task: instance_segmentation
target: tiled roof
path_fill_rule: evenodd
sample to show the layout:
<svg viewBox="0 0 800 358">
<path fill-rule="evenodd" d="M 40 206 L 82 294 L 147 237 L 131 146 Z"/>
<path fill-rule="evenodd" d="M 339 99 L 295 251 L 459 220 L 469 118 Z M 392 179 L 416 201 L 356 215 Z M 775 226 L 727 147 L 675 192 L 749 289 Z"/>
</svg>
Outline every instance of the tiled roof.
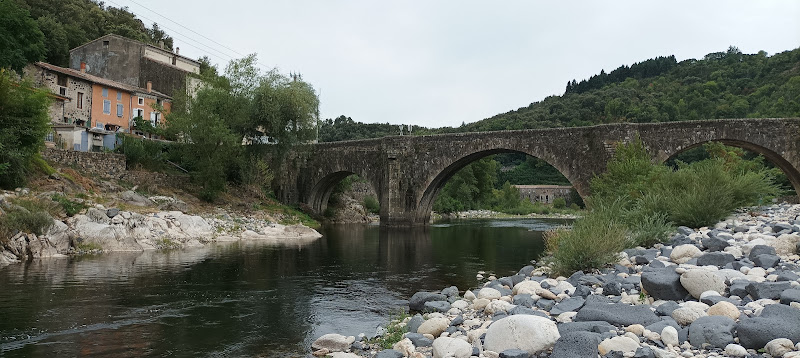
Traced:
<svg viewBox="0 0 800 358">
<path fill-rule="evenodd" d="M 171 99 L 171 97 L 155 90 L 148 92 L 146 89 L 111 80 L 89 74 L 76 70 L 68 68 L 65 68 L 42 62 L 36 62 L 36 66 L 82 79 L 90 82 L 99 84 L 108 87 L 119 89 L 130 92 L 136 92 L 153 95 L 164 98 Z"/>
</svg>

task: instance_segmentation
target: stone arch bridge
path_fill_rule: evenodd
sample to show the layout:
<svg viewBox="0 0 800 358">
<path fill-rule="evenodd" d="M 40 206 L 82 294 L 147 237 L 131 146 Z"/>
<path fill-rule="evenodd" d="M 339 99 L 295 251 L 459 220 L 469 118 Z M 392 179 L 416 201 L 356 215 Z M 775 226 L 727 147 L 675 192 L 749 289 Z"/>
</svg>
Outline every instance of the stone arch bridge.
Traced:
<svg viewBox="0 0 800 358">
<path fill-rule="evenodd" d="M 277 171 L 277 197 L 285 203 L 306 205 L 317 213 L 323 213 L 335 184 L 351 174 L 356 174 L 370 182 L 379 196 L 381 225 L 427 225 L 435 197 L 445 182 L 455 173 L 468 164 L 487 155 L 510 152 L 523 153 L 544 160 L 559 170 L 572 184 L 581 196 L 589 195 L 589 182 L 595 175 L 604 172 L 606 163 L 613 155 L 616 144 L 640 137 L 655 162 L 662 162 L 676 154 L 710 141 L 717 141 L 761 154 L 785 172 L 795 189 L 800 189 L 800 118 L 786 119 L 737 119 L 638 124 L 613 124 L 584 127 L 465 133 L 423 136 L 396 136 L 377 139 L 312 144 L 295 147 L 288 154 Z"/>
</svg>

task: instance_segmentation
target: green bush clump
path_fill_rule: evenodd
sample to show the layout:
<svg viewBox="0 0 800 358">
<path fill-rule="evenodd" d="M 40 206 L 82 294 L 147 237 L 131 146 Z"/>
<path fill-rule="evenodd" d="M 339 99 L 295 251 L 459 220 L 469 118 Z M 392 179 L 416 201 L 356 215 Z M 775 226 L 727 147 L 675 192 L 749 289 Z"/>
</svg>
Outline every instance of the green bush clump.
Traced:
<svg viewBox="0 0 800 358">
<path fill-rule="evenodd" d="M 9 239 L 18 232 L 32 233 L 38 235 L 44 234 L 53 224 L 53 219 L 48 212 L 48 208 L 40 202 L 31 200 L 17 200 L 14 205 L 7 207 L 4 215 L 0 215 L 0 238 L 4 241 Z"/>
<path fill-rule="evenodd" d="M 82 203 L 70 200 L 66 197 L 62 195 L 58 194 L 54 194 L 51 198 L 54 202 L 58 203 L 63 209 L 67 216 L 71 217 L 79 213 L 88 206 Z"/>
<path fill-rule="evenodd" d="M 380 210 L 380 205 L 378 201 L 375 197 L 371 196 L 365 196 L 364 199 L 364 206 L 369 212 L 374 214 L 378 214 Z"/>
<path fill-rule="evenodd" d="M 550 261 L 554 273 L 568 275 L 576 271 L 598 268 L 616 262 L 618 253 L 627 246 L 627 228 L 617 215 L 621 209 L 621 200 L 608 206 L 601 205 L 583 218 L 576 221 L 571 229 L 560 229 L 546 233 L 546 247 L 551 254 Z"/>
<path fill-rule="evenodd" d="M 554 209 L 562 209 L 566 207 L 566 200 L 563 198 L 555 198 L 552 204 Z"/>
</svg>

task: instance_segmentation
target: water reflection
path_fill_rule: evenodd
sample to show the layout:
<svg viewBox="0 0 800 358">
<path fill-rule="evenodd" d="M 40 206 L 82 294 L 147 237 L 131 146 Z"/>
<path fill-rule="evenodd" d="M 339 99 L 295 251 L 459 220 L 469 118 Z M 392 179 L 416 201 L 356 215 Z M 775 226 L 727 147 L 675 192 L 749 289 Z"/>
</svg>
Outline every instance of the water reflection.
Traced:
<svg viewBox="0 0 800 358">
<path fill-rule="evenodd" d="M 371 335 L 388 313 L 405 305 L 405 299 L 418 290 L 433 290 L 456 284 L 462 290 L 476 285 L 475 272 L 484 270 L 503 275 L 514 272 L 542 252 L 541 230 L 564 222 L 538 220 L 520 221 L 484 220 L 445 223 L 436 227 L 400 230 L 361 225 L 340 225 L 323 228 L 324 238 L 315 241 L 280 244 L 251 241 L 215 245 L 204 248 L 161 252 L 125 253 L 39 261 L 0 269 L 0 356 L 8 357 L 181 355 L 192 356 L 290 356 L 287 352 L 295 352 L 301 357 L 314 338 L 332 332 L 354 335 L 363 332 Z"/>
</svg>

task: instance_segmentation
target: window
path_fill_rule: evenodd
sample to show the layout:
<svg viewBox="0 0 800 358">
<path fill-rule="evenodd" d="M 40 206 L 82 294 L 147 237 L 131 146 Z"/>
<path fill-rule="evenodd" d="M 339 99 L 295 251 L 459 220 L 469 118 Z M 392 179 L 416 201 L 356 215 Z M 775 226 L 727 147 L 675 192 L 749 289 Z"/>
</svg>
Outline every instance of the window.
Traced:
<svg viewBox="0 0 800 358">
<path fill-rule="evenodd" d="M 62 87 L 67 87 L 67 76 L 63 74 L 57 74 L 57 84 Z"/>
<path fill-rule="evenodd" d="M 103 88 L 102 91 L 102 96 L 104 97 L 108 97 L 108 90 L 107 88 Z"/>
<path fill-rule="evenodd" d="M 124 108 L 123 104 L 117 104 L 117 117 L 123 117 L 123 114 Z"/>
<path fill-rule="evenodd" d="M 106 40 L 104 41 L 103 42 L 103 48 L 107 50 L 109 47 L 109 42 L 110 41 Z"/>
<path fill-rule="evenodd" d="M 122 99 L 121 92 L 118 91 L 117 94 L 117 100 L 121 100 Z"/>
<path fill-rule="evenodd" d="M 66 89 L 65 87 L 61 87 L 60 89 L 59 87 L 59 94 L 62 96 L 66 96 Z"/>
<path fill-rule="evenodd" d="M 142 97 L 138 97 L 138 104 L 140 105 L 144 105 L 144 98 Z"/>
<path fill-rule="evenodd" d="M 83 96 L 84 94 L 80 92 L 78 92 L 77 95 L 77 107 L 78 109 L 82 109 L 83 107 Z"/>
<path fill-rule="evenodd" d="M 110 106 L 111 104 L 109 100 L 104 100 L 103 103 L 103 113 L 106 114 L 110 114 Z"/>
<path fill-rule="evenodd" d="M 158 113 L 156 112 L 151 112 L 150 115 L 150 119 L 151 125 L 155 126 L 157 124 L 158 118 Z"/>
</svg>

